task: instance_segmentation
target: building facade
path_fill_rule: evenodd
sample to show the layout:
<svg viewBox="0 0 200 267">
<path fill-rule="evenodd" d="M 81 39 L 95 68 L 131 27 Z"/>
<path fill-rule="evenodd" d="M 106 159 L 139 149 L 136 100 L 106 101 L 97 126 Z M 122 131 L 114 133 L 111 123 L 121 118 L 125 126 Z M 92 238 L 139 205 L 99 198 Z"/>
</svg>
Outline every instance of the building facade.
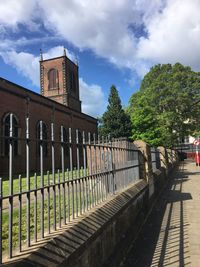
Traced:
<svg viewBox="0 0 200 267">
<path fill-rule="evenodd" d="M 0 134 L 1 138 L 0 143 L 0 174 L 5 176 L 8 172 L 9 164 L 9 146 L 11 141 L 9 137 L 12 134 L 13 173 L 23 173 L 26 169 L 26 150 L 27 142 L 29 142 L 30 166 L 30 170 L 34 172 L 39 171 L 40 167 L 40 144 L 42 139 L 43 145 L 43 169 L 48 170 L 52 165 L 52 157 L 51 144 L 54 143 L 55 155 L 55 167 L 59 168 L 61 160 L 60 149 L 60 142 L 66 142 L 66 161 L 65 166 L 69 167 L 69 150 L 67 146 L 69 142 L 76 142 L 76 135 L 78 131 L 78 142 L 82 142 L 83 131 L 87 137 L 88 132 L 92 135 L 97 133 L 97 121 L 96 119 L 81 112 L 81 102 L 79 98 L 78 66 L 69 59 L 67 57 L 64 50 L 64 55 L 60 57 L 46 60 L 43 60 L 41 55 L 40 66 L 40 73 L 41 95 L 38 94 L 2 78 L 0 78 L 0 119 L 1 123 Z M 10 132 L 11 124 L 12 119 L 12 133 Z"/>
</svg>

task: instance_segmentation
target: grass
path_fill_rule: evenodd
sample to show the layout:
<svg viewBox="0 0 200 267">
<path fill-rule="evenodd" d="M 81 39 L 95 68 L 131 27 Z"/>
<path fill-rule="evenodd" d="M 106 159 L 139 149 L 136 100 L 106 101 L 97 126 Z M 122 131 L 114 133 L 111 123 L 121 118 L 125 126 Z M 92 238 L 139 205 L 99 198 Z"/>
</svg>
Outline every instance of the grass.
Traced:
<svg viewBox="0 0 200 267">
<path fill-rule="evenodd" d="M 13 249 L 16 249 L 19 245 L 19 209 L 14 207 L 13 212 L 13 239 L 12 241 Z M 9 216 L 8 211 L 4 211 L 3 213 L 2 228 L 2 239 L 3 241 L 2 246 L 4 252 L 8 249 L 8 230 L 9 232 L 8 224 Z M 22 245 L 26 243 L 27 237 L 27 217 L 26 213 L 27 211 L 25 206 L 22 207 L 21 233 Z M 37 214 L 37 232 L 38 238 L 40 238 L 41 224 L 40 215 L 41 217 L 41 205 L 40 198 L 38 195 Z M 30 231 L 31 239 L 33 239 L 34 235 L 35 224 L 34 223 L 34 204 L 31 204 L 30 209 Z M 44 205 L 44 224 L 45 230 L 47 230 L 48 224 L 48 211 L 47 200 L 45 200 Z M 51 196 L 50 203 L 50 223 L 52 229 L 53 221 L 53 203 L 52 198 Z M 56 210 L 58 211 L 58 198 L 57 196 L 56 201 L 57 205 L 56 206 Z M 58 225 L 58 212 L 56 213 L 56 217 L 57 227 Z M 61 208 L 61 214 L 63 214 L 63 208 Z M 68 212 L 68 210 L 65 211 Z M 62 200 L 61 203 L 62 205 Z"/>
<path fill-rule="evenodd" d="M 71 180 L 72 178 L 83 177 L 84 175 L 84 169 L 82 168 L 81 167 L 80 171 L 76 170 L 70 171 L 67 170 L 65 173 L 65 180 Z M 40 187 L 41 183 L 41 175 L 37 176 L 36 187 L 35 184 L 35 179 L 34 174 L 31 174 L 30 177 L 30 189 L 34 189 Z M 14 194 L 19 192 L 20 190 L 20 181 L 19 176 L 14 176 L 13 179 L 13 192 Z M 7 177 L 5 178 L 4 176 L 3 181 L 3 188 L 2 186 L 3 192 L 3 196 L 8 196 L 9 194 L 9 181 Z M 24 176 L 22 176 L 21 179 L 21 186 L 22 192 L 27 190 L 27 178 Z M 48 185 L 48 176 L 46 173 L 43 177 L 43 181 L 45 187 L 46 186 Z M 58 173 L 59 172 L 55 173 L 55 183 L 58 183 L 59 181 L 59 177 Z M 50 184 L 53 184 L 53 178 L 52 173 L 49 173 L 49 176 Z M 60 173 L 60 181 L 63 181 L 62 173 Z M 86 174 L 88 174 L 88 168 L 86 171 Z"/>
<path fill-rule="evenodd" d="M 15 203 L 16 204 L 13 210 L 13 239 L 12 246 L 13 244 L 13 249 L 17 251 L 19 246 L 19 210 L 18 197 L 15 197 L 16 200 Z M 3 210 L 2 225 L 2 247 L 5 254 L 8 250 L 8 232 L 9 230 L 8 225 L 9 218 L 8 209 Z M 23 203 L 21 213 L 22 211 L 21 229 L 21 233 L 22 245 L 25 244 L 27 237 L 27 218 L 26 211 L 27 213 L 26 202 L 26 193 L 22 200 Z M 72 195 L 72 187 L 65 186 L 65 200 L 66 208 L 65 212 L 67 221 L 68 215 L 72 217 L 72 204 L 73 200 Z M 34 220 L 34 210 L 35 206 L 33 202 L 33 197 L 34 193 L 32 191 L 31 195 L 30 216 L 30 230 L 31 240 L 35 239 L 34 238 L 34 232 L 36 226 Z M 41 204 L 40 191 L 38 191 L 37 196 L 37 228 L 38 238 L 40 238 L 41 226 Z M 44 223 L 45 233 L 48 229 L 48 192 L 45 188 L 44 197 Z M 80 212 L 80 197 L 79 186 L 77 186 L 78 190 L 76 195 L 76 188 L 74 184 L 74 211 L 75 217 L 77 216 L 76 211 L 78 208 L 78 215 Z M 50 206 L 49 210 L 50 214 L 50 224 L 52 230 L 53 222 L 53 217 L 54 212 L 53 207 L 53 191 L 51 187 L 49 196 L 50 202 Z M 58 228 L 59 226 L 59 204 L 58 185 L 56 185 L 56 222 Z M 92 202 L 92 189 L 97 188 L 96 184 L 92 184 L 94 185 L 88 183 L 88 195 L 87 197 L 88 201 L 88 205 L 91 206 Z M 63 200 L 63 195 L 62 184 L 60 187 L 60 202 L 61 220 L 63 226 L 63 217 L 64 213 Z M 26 178 L 22 178 L 22 188 L 26 189 Z M 86 203 L 86 198 L 85 194 L 83 199 L 83 187 L 81 187 L 82 198 L 82 202 Z M 18 181 L 14 179 L 13 183 L 15 187 L 16 192 L 18 188 Z M 75 177 L 75 172 L 71 176 L 69 171 L 67 178 L 72 179 L 70 178 Z M 101 200 L 102 195 L 95 195 L 96 200 Z M 34 177 L 31 177 L 32 186 L 34 186 Z M 45 183 L 47 183 L 47 174 L 44 178 Z M 4 185 L 8 186 L 8 181 L 4 181 Z M 4 194 L 8 193 L 8 189 L 4 189 Z M 68 200 L 69 198 L 70 205 L 68 205 Z M 84 189 L 86 193 L 86 184 Z M 56 178 L 58 182 L 58 174 Z M 105 198 L 105 190 L 103 194 Z M 103 187 L 103 183 L 98 183 L 101 184 Z"/>
</svg>

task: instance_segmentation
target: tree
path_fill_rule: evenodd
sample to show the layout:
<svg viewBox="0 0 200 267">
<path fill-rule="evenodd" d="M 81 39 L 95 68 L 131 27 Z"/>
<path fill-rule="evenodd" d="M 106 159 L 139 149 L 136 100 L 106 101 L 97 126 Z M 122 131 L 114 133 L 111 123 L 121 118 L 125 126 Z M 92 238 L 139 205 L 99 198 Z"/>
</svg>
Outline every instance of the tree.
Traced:
<svg viewBox="0 0 200 267">
<path fill-rule="evenodd" d="M 186 135 L 194 133 L 195 130 L 199 130 L 200 120 L 200 73 L 192 71 L 190 67 L 186 67 L 177 62 L 175 65 L 167 64 L 153 66 L 145 76 L 141 84 L 139 92 L 133 94 L 129 101 L 128 112 L 131 118 L 132 126 L 132 139 L 142 139 L 153 145 L 164 145 L 173 146 L 177 141 L 179 139 Z"/>
<path fill-rule="evenodd" d="M 131 134 L 131 124 L 130 119 L 128 114 L 126 114 L 122 107 L 120 98 L 118 94 L 118 92 L 115 86 L 111 86 L 110 92 L 108 100 L 109 103 L 107 107 L 107 111 L 105 112 L 100 120 L 99 132 L 100 134 L 105 136 L 109 135 L 114 138 L 125 137 L 129 137 Z"/>
</svg>

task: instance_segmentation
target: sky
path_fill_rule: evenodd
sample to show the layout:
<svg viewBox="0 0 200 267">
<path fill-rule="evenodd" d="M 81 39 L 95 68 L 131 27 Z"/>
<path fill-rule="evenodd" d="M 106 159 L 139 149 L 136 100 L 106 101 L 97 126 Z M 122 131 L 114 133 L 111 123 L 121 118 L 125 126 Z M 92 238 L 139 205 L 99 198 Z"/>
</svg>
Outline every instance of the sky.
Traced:
<svg viewBox="0 0 200 267">
<path fill-rule="evenodd" d="M 43 52 L 43 58 L 46 59 L 63 55 L 63 47 L 65 47 L 69 58 L 79 62 L 79 75 L 80 95 L 82 102 L 82 111 L 95 117 L 100 116 L 106 110 L 110 87 L 114 84 L 117 88 L 124 107 L 128 105 L 128 101 L 131 95 L 139 89 L 141 81 L 153 65 L 179 62 L 185 65 L 191 66 L 194 71 L 200 71 L 200 0 L 80 0 L 26 0 L 0 0 L 0 76 L 6 79 L 23 86 L 38 93 L 40 92 L 39 79 L 39 58 L 40 48 Z"/>
</svg>

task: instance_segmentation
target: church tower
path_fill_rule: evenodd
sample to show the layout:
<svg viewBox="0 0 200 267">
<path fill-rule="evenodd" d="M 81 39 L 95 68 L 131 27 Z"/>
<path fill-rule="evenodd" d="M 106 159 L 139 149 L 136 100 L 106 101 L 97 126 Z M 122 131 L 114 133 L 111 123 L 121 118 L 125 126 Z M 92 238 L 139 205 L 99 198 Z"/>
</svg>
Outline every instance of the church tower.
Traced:
<svg viewBox="0 0 200 267">
<path fill-rule="evenodd" d="M 45 60 L 43 60 L 42 51 L 40 57 L 40 79 L 41 95 L 42 95 L 62 104 L 67 106 L 72 109 L 81 112 L 81 102 L 79 98 L 79 88 L 78 65 L 71 61 L 66 55 L 66 51 L 64 48 L 64 52 L 63 56 Z"/>
</svg>

